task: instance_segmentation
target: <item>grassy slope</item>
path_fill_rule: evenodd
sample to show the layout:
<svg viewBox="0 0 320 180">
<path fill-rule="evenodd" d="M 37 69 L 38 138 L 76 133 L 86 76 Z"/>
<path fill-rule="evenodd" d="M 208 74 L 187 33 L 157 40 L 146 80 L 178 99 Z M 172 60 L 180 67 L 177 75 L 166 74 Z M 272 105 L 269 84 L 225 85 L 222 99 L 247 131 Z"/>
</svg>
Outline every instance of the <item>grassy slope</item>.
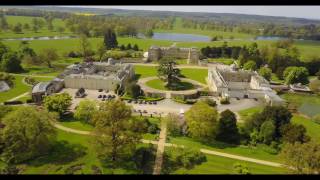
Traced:
<svg viewBox="0 0 320 180">
<path fill-rule="evenodd" d="M 313 140 L 320 141 L 320 133 L 319 135 L 320 129 L 320 124 L 318 124 L 314 122 L 310 119 L 305 118 L 297 115 L 294 115 L 292 119 L 292 122 L 297 124 L 301 124 L 307 129 L 307 133 Z"/>
<path fill-rule="evenodd" d="M 7 100 L 11 99 L 28 91 L 32 88 L 31 87 L 26 85 L 22 83 L 23 77 L 19 76 L 15 76 L 14 87 L 8 91 L 0 93 L 0 103 L 1 103 Z"/>
</svg>

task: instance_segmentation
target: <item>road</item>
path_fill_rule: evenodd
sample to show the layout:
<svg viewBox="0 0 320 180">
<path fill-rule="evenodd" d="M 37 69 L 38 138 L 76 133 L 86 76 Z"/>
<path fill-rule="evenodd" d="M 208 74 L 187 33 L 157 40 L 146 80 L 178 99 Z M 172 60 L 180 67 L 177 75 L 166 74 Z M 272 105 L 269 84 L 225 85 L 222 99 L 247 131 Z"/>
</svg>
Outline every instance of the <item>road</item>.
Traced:
<svg viewBox="0 0 320 180">
<path fill-rule="evenodd" d="M 154 168 L 153 174 L 157 175 L 161 174 L 161 170 L 163 162 L 163 155 L 165 147 L 166 135 L 167 128 L 167 124 L 166 120 L 162 119 L 161 124 L 161 129 L 159 137 L 158 146 L 156 156 Z"/>
</svg>

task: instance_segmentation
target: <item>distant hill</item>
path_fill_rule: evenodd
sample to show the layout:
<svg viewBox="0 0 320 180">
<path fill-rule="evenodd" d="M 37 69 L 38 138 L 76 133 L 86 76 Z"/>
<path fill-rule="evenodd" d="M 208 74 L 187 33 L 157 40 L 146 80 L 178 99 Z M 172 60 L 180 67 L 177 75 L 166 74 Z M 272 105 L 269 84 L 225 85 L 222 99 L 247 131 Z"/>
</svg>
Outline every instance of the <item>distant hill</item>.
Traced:
<svg viewBox="0 0 320 180">
<path fill-rule="evenodd" d="M 299 25 L 316 24 L 320 24 L 320 20 L 301 18 L 282 17 L 274 16 L 250 15 L 242 14 L 222 13 L 200 12 L 185 12 L 163 11 L 141 10 L 134 10 L 112 9 L 91 8 L 81 7 L 72 7 L 50 6 L 1 6 L 1 8 L 31 9 L 39 10 L 52 11 L 66 12 L 75 13 L 91 13 L 99 15 L 110 16 L 118 15 L 125 16 L 136 16 L 159 17 L 167 17 L 172 16 L 190 18 L 200 19 L 207 20 L 207 19 L 211 20 L 227 22 L 233 23 L 242 22 L 248 22 L 257 23 L 255 22 L 264 23 L 262 22 L 269 23 L 275 23 L 287 25 Z"/>
</svg>

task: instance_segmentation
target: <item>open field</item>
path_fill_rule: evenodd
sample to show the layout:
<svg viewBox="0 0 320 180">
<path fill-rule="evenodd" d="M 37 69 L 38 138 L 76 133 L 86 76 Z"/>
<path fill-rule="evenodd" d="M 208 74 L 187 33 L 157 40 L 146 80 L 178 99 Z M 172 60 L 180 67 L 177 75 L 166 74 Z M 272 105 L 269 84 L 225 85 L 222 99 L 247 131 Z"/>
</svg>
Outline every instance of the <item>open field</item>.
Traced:
<svg viewBox="0 0 320 180">
<path fill-rule="evenodd" d="M 241 33 L 235 32 L 227 32 L 211 30 L 192 29 L 182 27 L 182 19 L 178 17 L 174 19 L 176 20 L 175 21 L 173 25 L 173 29 L 171 30 L 165 30 L 157 29 L 153 32 L 158 32 L 175 33 L 194 34 L 205 35 L 211 37 L 218 36 L 222 36 L 225 38 L 230 38 L 230 36 L 233 36 L 235 38 L 253 38 L 254 36 L 250 34 Z"/>
</svg>

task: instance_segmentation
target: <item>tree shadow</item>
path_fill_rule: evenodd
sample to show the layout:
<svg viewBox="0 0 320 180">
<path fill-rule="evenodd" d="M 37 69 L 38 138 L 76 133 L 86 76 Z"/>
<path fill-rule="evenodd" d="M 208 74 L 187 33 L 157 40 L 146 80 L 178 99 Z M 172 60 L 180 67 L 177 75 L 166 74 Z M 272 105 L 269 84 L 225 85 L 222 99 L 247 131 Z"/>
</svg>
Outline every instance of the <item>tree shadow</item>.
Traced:
<svg viewBox="0 0 320 180">
<path fill-rule="evenodd" d="M 112 170 L 117 169 L 123 169 L 130 172 L 135 172 L 135 174 L 152 174 L 153 170 L 154 163 L 156 155 L 156 148 L 152 145 L 150 146 L 137 148 L 135 152 L 131 155 L 124 158 L 122 158 L 118 161 L 112 166 L 112 162 L 110 161 L 103 161 L 102 164 L 103 167 L 108 169 L 112 171 Z"/>
<path fill-rule="evenodd" d="M 65 141 L 58 141 L 60 142 L 55 142 L 50 152 L 46 155 L 39 157 L 36 159 L 29 162 L 28 164 L 35 166 L 41 166 L 46 164 L 50 164 L 61 165 L 66 164 L 86 155 L 86 152 L 87 148 L 79 144 L 70 144 L 69 142 Z"/>
<path fill-rule="evenodd" d="M 137 80 L 140 79 L 141 75 L 142 74 L 135 74 L 134 78 L 133 79 L 133 80 Z"/>
</svg>

